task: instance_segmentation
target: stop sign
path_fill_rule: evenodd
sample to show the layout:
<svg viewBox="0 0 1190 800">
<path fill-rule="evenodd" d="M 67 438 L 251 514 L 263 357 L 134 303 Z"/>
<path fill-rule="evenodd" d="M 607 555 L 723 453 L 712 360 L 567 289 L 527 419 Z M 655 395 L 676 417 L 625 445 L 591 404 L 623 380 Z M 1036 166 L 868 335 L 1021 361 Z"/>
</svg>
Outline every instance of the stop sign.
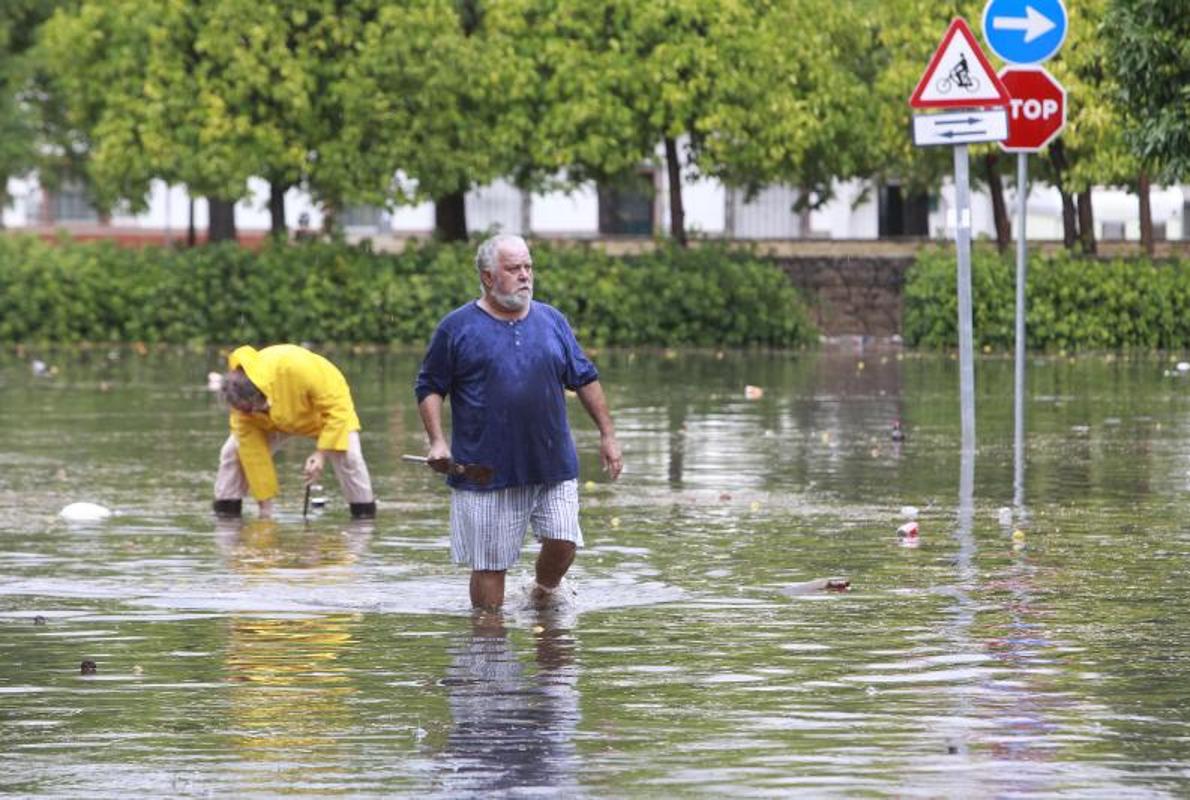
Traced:
<svg viewBox="0 0 1190 800">
<path fill-rule="evenodd" d="M 1060 83 L 1041 66 L 1009 66 L 1000 71 L 999 76 L 1010 94 L 1010 103 L 1008 107 L 1008 138 L 1000 142 L 1000 146 L 1007 152 L 1036 152 L 1049 143 L 1066 125 L 1066 92 Z"/>
</svg>

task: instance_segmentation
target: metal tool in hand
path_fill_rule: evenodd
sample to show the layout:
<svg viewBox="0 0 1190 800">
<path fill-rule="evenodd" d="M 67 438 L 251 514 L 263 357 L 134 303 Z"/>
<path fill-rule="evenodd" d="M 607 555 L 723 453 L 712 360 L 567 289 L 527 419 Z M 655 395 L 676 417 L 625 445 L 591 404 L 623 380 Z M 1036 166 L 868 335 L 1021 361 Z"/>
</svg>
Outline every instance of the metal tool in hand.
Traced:
<svg viewBox="0 0 1190 800">
<path fill-rule="evenodd" d="M 312 484 L 308 482 L 305 487 L 305 492 L 302 515 L 305 520 L 308 516 L 310 501 Z"/>
<path fill-rule="evenodd" d="M 463 464 L 450 460 L 447 466 L 447 473 L 452 475 L 465 477 L 466 479 L 478 484 L 483 485 L 489 484 L 494 476 L 494 470 L 491 466 L 475 464 Z M 429 461 L 427 457 L 406 454 L 402 456 L 402 460 L 411 463 L 419 463 L 429 465 Z"/>
</svg>

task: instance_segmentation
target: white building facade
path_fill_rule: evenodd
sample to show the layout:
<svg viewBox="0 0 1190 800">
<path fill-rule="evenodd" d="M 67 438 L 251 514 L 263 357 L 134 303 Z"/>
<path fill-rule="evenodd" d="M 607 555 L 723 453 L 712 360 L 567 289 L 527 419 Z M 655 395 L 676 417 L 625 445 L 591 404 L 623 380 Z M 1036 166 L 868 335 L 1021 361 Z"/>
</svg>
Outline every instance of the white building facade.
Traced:
<svg viewBox="0 0 1190 800">
<path fill-rule="evenodd" d="M 837 183 L 834 198 L 820 208 L 803 214 L 794 209 L 798 190 L 788 187 L 770 186 L 752 198 L 709 179 L 685 183 L 682 194 L 690 236 L 752 240 L 836 239 L 867 240 L 904 236 L 948 239 L 953 233 L 954 186 L 948 184 L 932 197 L 905 197 L 897 186 L 873 186 L 857 181 Z M 466 204 L 468 227 L 472 232 L 503 231 L 552 238 L 592 238 L 667 235 L 669 228 L 669 197 L 664 168 L 641 168 L 641 185 L 630 191 L 586 185 L 569 192 L 525 193 L 503 180 L 467 193 Z M 101 220 L 80 191 L 44 192 L 35 179 L 15 179 L 7 186 L 14 202 L 0 211 L 0 221 L 6 229 L 82 228 L 139 231 L 167 242 L 184 239 L 191 220 L 198 231 L 207 229 L 207 204 L 200 197 L 192 203 L 183 186 L 153 183 L 146 212 L 134 214 L 117 211 Z M 428 237 L 435 226 L 432 203 L 394 209 L 351 208 L 338 217 L 351 237 Z M 1117 189 L 1097 188 L 1092 195 L 1096 235 L 1101 240 L 1138 240 L 1140 235 L 1138 197 Z M 1190 240 L 1190 186 L 1152 188 L 1151 203 L 1156 239 Z M 1032 240 L 1062 240 L 1061 198 L 1055 188 L 1035 184 L 1027 197 L 1027 234 Z M 237 205 L 236 218 L 240 233 L 266 232 L 270 226 L 267 183 L 253 179 L 250 197 Z M 323 214 L 304 192 L 293 188 L 286 196 L 286 220 L 290 230 L 321 228 Z M 992 204 L 986 192 L 972 194 L 973 236 L 995 238 Z M 1015 181 L 1005 181 L 1005 195 L 1011 220 L 1016 220 Z"/>
</svg>

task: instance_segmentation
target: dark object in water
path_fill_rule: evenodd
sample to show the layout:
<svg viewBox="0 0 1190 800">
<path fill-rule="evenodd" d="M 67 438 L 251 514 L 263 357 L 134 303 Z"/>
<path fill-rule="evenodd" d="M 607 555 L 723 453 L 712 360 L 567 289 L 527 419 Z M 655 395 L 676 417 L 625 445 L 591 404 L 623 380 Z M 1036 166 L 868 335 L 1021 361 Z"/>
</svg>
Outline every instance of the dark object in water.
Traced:
<svg viewBox="0 0 1190 800">
<path fill-rule="evenodd" d="M 97 666 L 95 662 L 91 660 L 85 660 L 81 662 L 80 669 L 80 673 L 84 675 L 91 675 L 97 673 Z"/>
<path fill-rule="evenodd" d="M 845 592 L 850 590 L 850 580 L 842 577 L 832 577 L 828 578 L 821 578 L 801 583 L 793 584 L 782 588 L 781 592 L 789 596 L 796 596 L 827 591 L 832 592 Z"/>
<path fill-rule="evenodd" d="M 45 617 L 40 615 L 36 615 L 33 619 L 34 625 L 44 625 L 48 623 Z"/>
<path fill-rule="evenodd" d="M 900 420 L 895 420 L 893 424 L 891 436 L 892 441 L 899 442 L 904 441 L 905 437 L 905 433 L 902 427 Z"/>
</svg>

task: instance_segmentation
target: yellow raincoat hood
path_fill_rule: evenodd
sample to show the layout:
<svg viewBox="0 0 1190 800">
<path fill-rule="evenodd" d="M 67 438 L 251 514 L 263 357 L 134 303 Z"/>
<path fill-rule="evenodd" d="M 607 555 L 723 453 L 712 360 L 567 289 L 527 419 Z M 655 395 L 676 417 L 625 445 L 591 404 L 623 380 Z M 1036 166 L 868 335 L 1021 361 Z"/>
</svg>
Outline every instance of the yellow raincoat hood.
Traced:
<svg viewBox="0 0 1190 800">
<path fill-rule="evenodd" d="M 258 500 L 266 500 L 276 496 L 278 488 L 275 468 L 268 439 L 270 433 L 277 432 L 317 439 L 317 449 L 343 452 L 347 450 L 349 433 L 360 429 L 347 382 L 340 371 L 324 357 L 296 345 L 285 344 L 267 347 L 259 351 L 247 345 L 234 350 L 228 359 L 229 369 L 241 368 L 268 400 L 269 408 L 265 412 L 249 414 L 233 409 L 230 414 L 230 426 L 239 443 L 239 457 L 253 497 Z"/>
</svg>

